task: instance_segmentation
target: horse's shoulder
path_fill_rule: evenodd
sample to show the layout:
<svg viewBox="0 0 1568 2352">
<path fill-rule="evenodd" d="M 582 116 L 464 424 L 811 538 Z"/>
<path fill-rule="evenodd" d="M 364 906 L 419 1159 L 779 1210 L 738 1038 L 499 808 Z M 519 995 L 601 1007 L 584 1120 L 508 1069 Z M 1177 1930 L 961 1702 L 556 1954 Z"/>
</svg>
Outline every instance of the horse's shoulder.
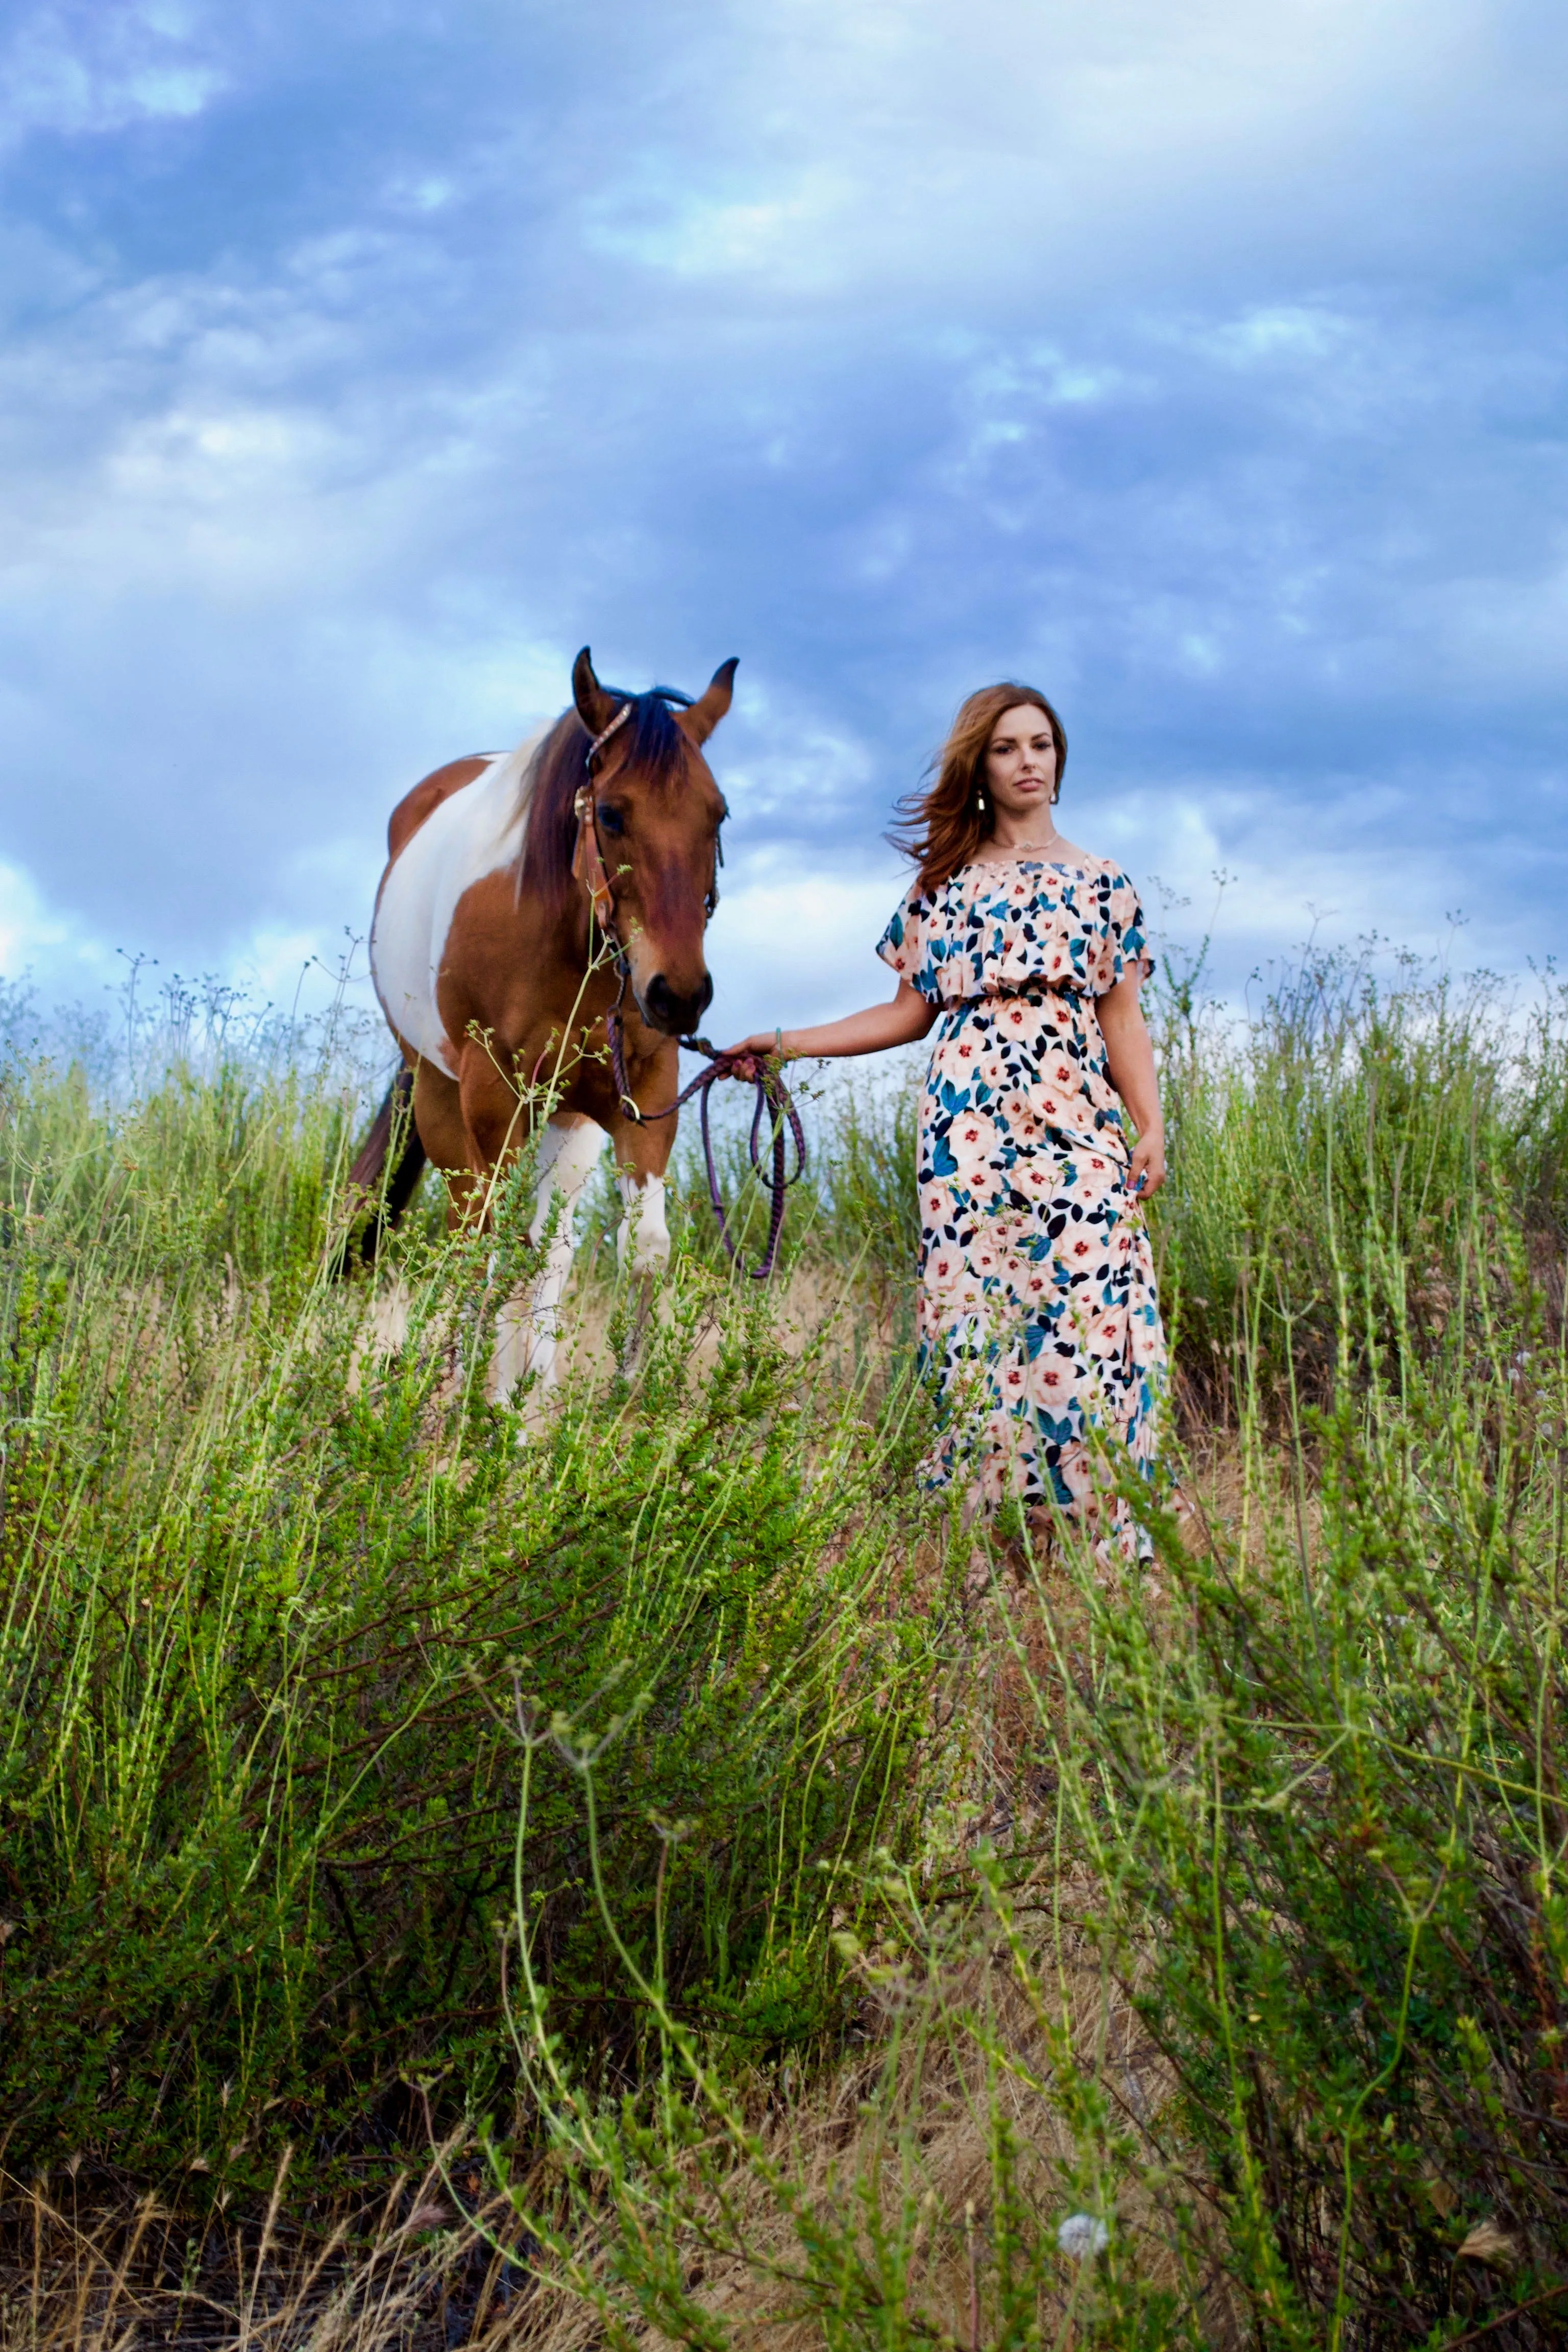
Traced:
<svg viewBox="0 0 1568 2352">
<path fill-rule="evenodd" d="M 388 857 L 395 858 L 412 836 L 438 806 L 484 772 L 493 754 L 467 756 L 446 763 L 426 776 L 406 793 L 392 813 L 388 827 Z"/>
</svg>

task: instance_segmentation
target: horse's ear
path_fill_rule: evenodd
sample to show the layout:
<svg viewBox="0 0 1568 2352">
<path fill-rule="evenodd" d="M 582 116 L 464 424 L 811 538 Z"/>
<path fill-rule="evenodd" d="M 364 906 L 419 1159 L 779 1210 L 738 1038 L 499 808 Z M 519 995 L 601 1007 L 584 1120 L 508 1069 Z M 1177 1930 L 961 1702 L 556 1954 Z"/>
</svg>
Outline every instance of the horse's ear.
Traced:
<svg viewBox="0 0 1568 2352">
<path fill-rule="evenodd" d="M 589 648 L 585 646 L 579 653 L 573 667 L 572 679 L 574 705 L 583 722 L 591 736 L 599 736 L 616 716 L 617 706 L 615 698 L 601 687 L 594 670 Z"/>
<path fill-rule="evenodd" d="M 734 675 L 739 657 L 732 657 L 719 667 L 704 694 L 689 708 L 678 714 L 679 723 L 699 745 L 704 743 L 731 705 Z"/>
</svg>

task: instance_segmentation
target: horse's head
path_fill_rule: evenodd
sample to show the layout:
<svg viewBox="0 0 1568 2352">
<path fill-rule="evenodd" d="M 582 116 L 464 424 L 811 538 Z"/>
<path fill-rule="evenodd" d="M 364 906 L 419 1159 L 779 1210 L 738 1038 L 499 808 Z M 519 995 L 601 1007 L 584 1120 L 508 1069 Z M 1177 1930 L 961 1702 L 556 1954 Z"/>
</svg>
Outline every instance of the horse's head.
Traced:
<svg viewBox="0 0 1568 2352">
<path fill-rule="evenodd" d="M 736 659 L 722 664 L 700 698 L 686 707 L 660 690 L 627 697 L 600 686 L 585 646 L 573 667 L 576 712 L 592 738 L 605 737 L 584 778 L 591 786 L 598 844 L 613 898 L 615 930 L 626 955 L 637 1009 L 650 1028 L 679 1037 L 693 1031 L 712 998 L 712 983 L 706 966 L 703 933 L 716 894 L 719 827 L 727 811 L 700 748 L 731 706 Z"/>
</svg>

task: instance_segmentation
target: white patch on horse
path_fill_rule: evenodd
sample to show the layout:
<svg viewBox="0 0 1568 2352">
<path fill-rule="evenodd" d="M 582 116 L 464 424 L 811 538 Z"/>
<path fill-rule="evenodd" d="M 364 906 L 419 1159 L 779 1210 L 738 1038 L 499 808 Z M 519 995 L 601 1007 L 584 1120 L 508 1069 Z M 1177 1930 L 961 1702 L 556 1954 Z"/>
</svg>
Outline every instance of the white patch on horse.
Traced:
<svg viewBox="0 0 1568 2352">
<path fill-rule="evenodd" d="M 436 990 L 458 901 L 473 884 L 515 860 L 521 850 L 536 770 L 536 755 L 549 730 L 538 729 L 508 755 L 494 755 L 482 773 L 447 797 L 417 828 L 385 872 L 372 926 L 370 957 L 373 980 L 384 1012 L 394 1031 L 435 1066 L 455 1075 L 458 1053 L 442 1028 Z"/>
<path fill-rule="evenodd" d="M 526 1376 L 537 1373 L 542 1389 L 553 1385 L 556 1372 L 561 1301 L 575 1252 L 574 1207 L 608 1138 L 597 1123 L 576 1115 L 551 1119 L 540 1139 L 537 1188 L 528 1238 L 537 1247 L 550 1227 L 552 1206 L 558 1196 L 562 1203 L 543 1266 L 531 1289 L 505 1302 L 498 1315 L 487 1392 L 492 1402 L 505 1402 Z"/>
<path fill-rule="evenodd" d="M 652 1174 L 640 1181 L 636 1176 L 624 1173 L 617 1179 L 625 1211 L 616 1237 L 617 1264 L 622 1273 L 647 1274 L 661 1272 L 670 1257 L 672 1244 L 666 1219 L 665 1180 Z"/>
</svg>

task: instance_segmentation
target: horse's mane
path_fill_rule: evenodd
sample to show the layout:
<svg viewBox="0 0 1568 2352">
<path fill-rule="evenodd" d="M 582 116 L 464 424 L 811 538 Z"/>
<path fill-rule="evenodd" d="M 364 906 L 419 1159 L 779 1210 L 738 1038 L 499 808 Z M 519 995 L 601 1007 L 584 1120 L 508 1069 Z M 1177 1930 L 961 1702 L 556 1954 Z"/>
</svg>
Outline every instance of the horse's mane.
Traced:
<svg viewBox="0 0 1568 2352">
<path fill-rule="evenodd" d="M 572 863 L 576 836 L 575 793 L 585 779 L 585 759 L 592 739 L 574 707 L 567 709 L 541 743 L 521 786 L 528 799 L 527 823 L 519 861 L 519 893 L 536 892 L 552 910 L 564 903 L 572 888 Z M 641 772 L 658 787 L 668 786 L 681 772 L 689 744 L 671 716 L 671 704 L 688 706 L 691 698 L 673 688 L 656 687 L 636 696 L 608 686 L 603 690 L 619 704 L 631 704 L 630 747 L 626 768 Z"/>
</svg>

